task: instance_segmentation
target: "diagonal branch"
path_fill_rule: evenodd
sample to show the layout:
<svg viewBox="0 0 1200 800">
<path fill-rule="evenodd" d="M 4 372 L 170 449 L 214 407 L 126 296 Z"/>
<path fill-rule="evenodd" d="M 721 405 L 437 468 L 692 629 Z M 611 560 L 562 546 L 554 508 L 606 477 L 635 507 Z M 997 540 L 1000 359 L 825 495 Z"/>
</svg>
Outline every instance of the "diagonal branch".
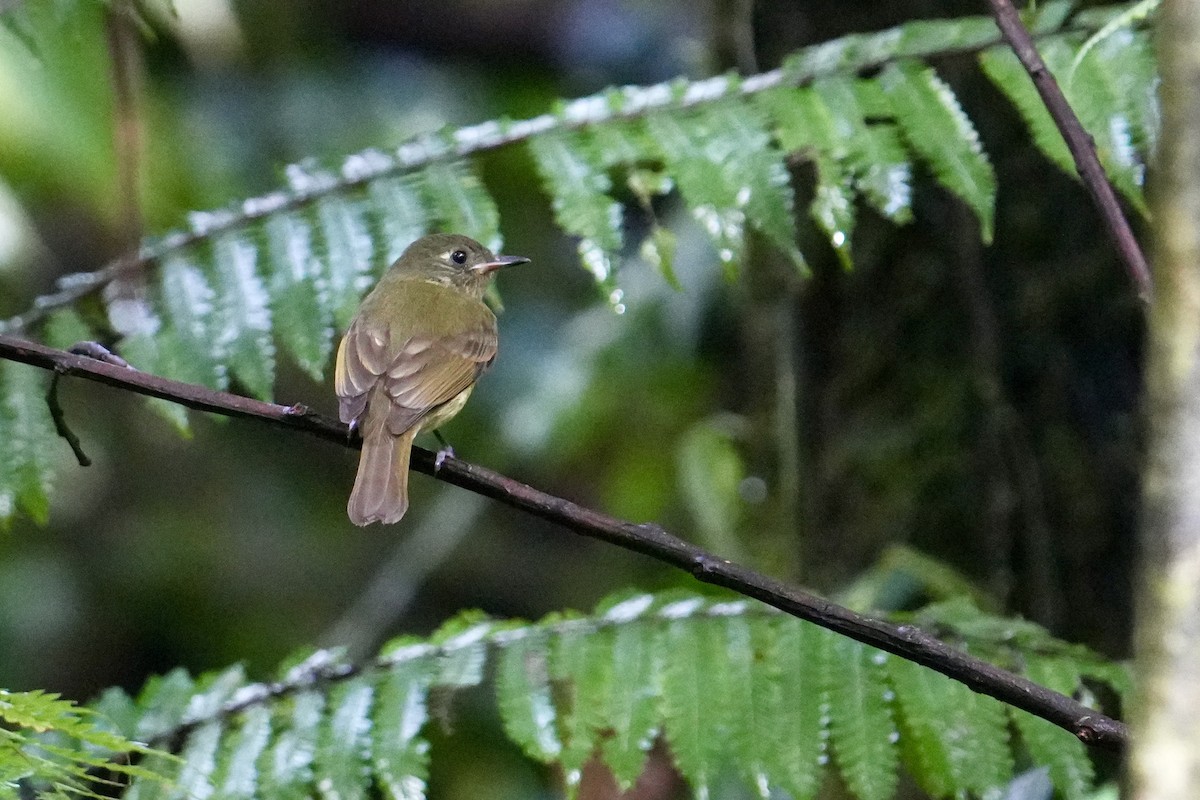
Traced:
<svg viewBox="0 0 1200 800">
<path fill-rule="evenodd" d="M 1078 173 L 1100 212 L 1106 228 L 1142 300 L 1148 303 L 1152 299 L 1153 285 L 1148 263 L 1140 248 L 1096 153 L 1093 139 L 1083 126 L 1035 46 L 1030 33 L 1025 27 L 1011 0 L 988 0 L 999 28 L 1033 81 L 1047 109 L 1064 139 L 1074 159 Z"/>
<path fill-rule="evenodd" d="M 817 625 L 930 668 L 981 692 L 1056 724 L 1086 743 L 1118 751 L 1127 743 L 1127 726 L 1068 697 L 958 650 L 910 625 L 899 625 L 864 616 L 712 554 L 677 537 L 655 523 L 632 524 L 541 491 L 506 476 L 456 458 L 449 458 L 435 471 L 433 452 L 413 447 L 412 469 L 534 515 L 581 535 L 598 539 L 651 557 L 689 573 L 702 582 L 725 587 Z M 259 420 L 355 448 L 361 446 L 344 425 L 310 411 L 302 405 L 281 406 L 164 378 L 0 334 L 0 357 L 181 404 L 197 410 Z"/>
</svg>

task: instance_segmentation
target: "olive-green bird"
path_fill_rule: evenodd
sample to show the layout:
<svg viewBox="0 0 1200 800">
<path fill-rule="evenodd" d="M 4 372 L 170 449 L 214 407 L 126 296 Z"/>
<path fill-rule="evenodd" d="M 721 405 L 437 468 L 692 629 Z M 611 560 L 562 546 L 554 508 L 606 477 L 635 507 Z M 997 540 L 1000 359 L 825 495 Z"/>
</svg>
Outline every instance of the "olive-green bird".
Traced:
<svg viewBox="0 0 1200 800">
<path fill-rule="evenodd" d="M 498 340 L 496 318 L 482 299 L 494 272 L 501 267 L 527 262 L 526 257 L 496 256 L 479 243 L 463 235 L 433 234 L 413 242 L 364 299 L 337 351 L 335 383 L 341 420 L 360 431 L 363 442 L 357 475 L 347 508 L 349 519 L 360 527 L 376 521 L 389 524 L 400 520 L 408 508 L 408 473 L 412 441 L 421 430 L 435 430 L 462 410 L 479 376 L 495 359 Z"/>
</svg>

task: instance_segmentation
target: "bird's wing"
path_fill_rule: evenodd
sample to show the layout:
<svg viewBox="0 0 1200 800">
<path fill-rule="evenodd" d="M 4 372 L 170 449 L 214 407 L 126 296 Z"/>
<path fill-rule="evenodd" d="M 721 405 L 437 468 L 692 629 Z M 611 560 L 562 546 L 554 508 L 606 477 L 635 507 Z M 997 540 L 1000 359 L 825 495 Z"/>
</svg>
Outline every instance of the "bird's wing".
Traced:
<svg viewBox="0 0 1200 800">
<path fill-rule="evenodd" d="M 342 422 L 361 421 L 374 387 L 379 386 L 391 400 L 386 425 L 393 434 L 402 433 L 430 412 L 468 388 L 496 356 L 495 318 L 481 302 L 471 301 L 470 305 L 462 304 L 452 316 L 455 330 L 440 329 L 434 333 L 413 332 L 402 320 L 385 330 L 371 330 L 357 320 L 351 325 L 338 350 L 335 386 L 340 404 Z"/>
</svg>

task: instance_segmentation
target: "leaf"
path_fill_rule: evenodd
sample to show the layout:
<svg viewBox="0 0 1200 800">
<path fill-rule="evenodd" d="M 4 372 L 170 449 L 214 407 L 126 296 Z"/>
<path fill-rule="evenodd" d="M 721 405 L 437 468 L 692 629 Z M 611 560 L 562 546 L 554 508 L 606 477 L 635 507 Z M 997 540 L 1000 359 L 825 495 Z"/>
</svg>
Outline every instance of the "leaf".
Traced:
<svg viewBox="0 0 1200 800">
<path fill-rule="evenodd" d="M 271 734 L 271 712 L 266 706 L 252 706 L 243 713 L 240 727 L 226 739 L 220 761 L 222 766 L 215 784 L 220 787 L 219 796 L 229 800 L 237 798 L 255 798 L 258 781 L 258 761 L 267 748 Z"/>
<path fill-rule="evenodd" d="M 1009 705 L 1008 710 L 1034 763 L 1048 767 L 1050 776 L 1057 790 L 1068 800 L 1082 800 L 1090 791 L 1094 778 L 1094 771 L 1085 746 L 1074 736 L 1050 722 Z M 1024 674 L 1032 681 L 1069 696 L 1075 693 L 1079 685 L 1079 675 L 1072 663 L 1066 659 L 1030 658 Z"/>
<path fill-rule="evenodd" d="M 996 87 L 1002 91 L 1016 107 L 1030 131 L 1033 141 L 1041 152 L 1053 163 L 1068 174 L 1077 177 L 1073 157 L 1028 74 L 1010 48 L 1006 45 L 987 49 L 980 54 L 979 58 L 982 69 Z"/>
<path fill-rule="evenodd" d="M 902 659 L 890 658 L 888 667 L 904 726 L 901 742 L 905 751 L 912 753 L 911 772 L 926 791 L 937 797 L 949 796 L 967 790 L 978 796 L 995 794 L 1012 779 L 1013 765 L 1008 742 L 1007 718 L 1004 705 L 992 698 L 975 693 L 965 686 L 927 668 Z"/>
<path fill-rule="evenodd" d="M 333 307 L 321 264 L 313 248 L 311 226 L 297 215 L 282 214 L 269 219 L 265 229 L 270 275 L 269 280 L 272 314 L 277 335 L 282 344 L 291 354 L 297 364 L 316 380 L 321 380 L 332 349 L 333 327 Z"/>
<path fill-rule="evenodd" d="M 482 243 L 494 252 L 499 250 L 501 242 L 499 231 L 499 213 L 492 198 L 471 169 L 464 161 L 451 162 L 436 162 L 427 167 L 422 174 L 425 201 L 434 218 L 440 221 L 445 230 L 466 235 Z"/>
<path fill-rule="evenodd" d="M 5 442 L 5 450 L 0 462 L 0 523 L 9 520 L 19 509 L 40 526 L 49 521 L 49 495 L 54 475 L 54 455 L 60 443 L 51 421 L 45 398 L 46 389 L 41 372 L 33 367 L 4 360 L 0 365 L 0 442 Z"/>
<path fill-rule="evenodd" d="M 375 688 L 366 679 L 356 678 L 337 685 L 330 693 L 328 715 L 320 737 L 316 760 L 316 786 L 321 796 L 327 800 L 344 800 L 366 797 L 369 780 L 368 759 L 372 726 L 371 711 Z"/>
<path fill-rule="evenodd" d="M 990 243 L 993 235 L 995 191 L 995 175 L 983 152 L 977 133 L 961 108 L 951 89 L 929 68 L 911 60 L 889 64 L 882 72 L 879 80 L 892 105 L 892 109 L 911 148 L 923 158 L 939 182 L 973 209 L 981 225 L 981 234 L 985 243 Z"/>
<path fill-rule="evenodd" d="M 1137 106 L 1123 102 L 1122 95 L 1130 92 L 1145 91 L 1146 87 L 1135 87 L 1127 81 L 1130 76 L 1112 73 L 1111 68 L 1100 65 L 1113 43 L 1107 40 L 1089 53 L 1075 72 L 1069 85 L 1064 87 L 1064 93 L 1084 126 L 1093 138 L 1097 153 L 1112 183 L 1139 212 L 1148 217 L 1149 213 L 1142 191 L 1145 175 L 1145 166 L 1136 144 L 1138 136 L 1146 137 L 1144 124 L 1135 121 L 1129 114 Z M 1064 75 L 1070 71 L 1075 52 L 1074 47 L 1063 38 L 1051 38 L 1041 45 L 1040 50 L 1047 65 L 1055 75 Z"/>
<path fill-rule="evenodd" d="M 836 636 L 831 639 L 828 691 L 831 721 L 830 726 L 834 753 L 845 783 L 860 800 L 888 800 L 896 790 L 898 758 L 896 744 L 899 736 L 891 712 L 892 690 L 886 685 L 883 668 L 890 656 L 842 636 Z"/>
<path fill-rule="evenodd" d="M 775 764 L 775 781 L 796 800 L 811 800 L 820 788 L 822 767 L 828 760 L 829 716 L 830 711 L 827 672 L 834 635 L 816 626 L 792 618 L 783 617 L 769 622 L 776 630 L 768 657 L 778 672 L 780 699 L 773 735 L 762 744 L 775 752 L 765 757 Z"/>
<path fill-rule="evenodd" d="M 182 254 L 177 253 L 164 259 L 160 267 L 160 286 L 165 320 L 171 332 L 160 332 L 158 338 L 161 355 L 156 361 L 164 376 L 221 390 L 228 388 L 228 376 L 225 364 L 227 353 L 220 342 L 216 325 L 216 295 L 204 273 L 195 262 Z"/>
<path fill-rule="evenodd" d="M 177 364 L 181 348 L 174 331 L 161 328 L 161 321 L 157 320 L 153 331 L 139 333 L 126 337 L 121 344 L 121 353 L 131 366 L 148 373 L 165 376 L 176 374 L 182 369 Z M 191 435 L 186 406 L 157 398 L 146 398 L 147 406 L 173 426 L 183 436 Z"/>
<path fill-rule="evenodd" d="M 661 613 L 670 620 L 660 638 L 659 648 L 666 654 L 662 663 L 660 707 L 666 734 L 676 765 L 700 798 L 707 798 L 712 783 L 732 755 L 727 748 L 735 729 L 732 701 L 732 677 L 723 627 L 718 620 L 690 617 L 672 619 L 672 614 L 691 613 L 688 601 L 681 601 L 663 609 Z"/>
<path fill-rule="evenodd" d="M 421 191 L 421 186 L 409 176 L 377 179 L 371 182 L 368 189 L 370 199 L 382 229 L 382 240 L 384 245 L 383 260 L 387 265 L 393 263 L 413 241 L 427 233 L 427 213 Z"/>
<path fill-rule="evenodd" d="M 227 362 L 233 374 L 253 397 L 265 400 L 272 396 L 275 366 L 275 351 L 271 336 L 271 320 L 268 294 L 257 271 L 258 250 L 250 241 L 238 235 L 227 235 L 217 239 L 214 245 L 215 313 L 217 345 L 227 356 Z"/>
<path fill-rule="evenodd" d="M 653 746 L 659 727 L 655 704 L 661 660 L 655 648 L 654 630 L 650 626 L 621 625 L 614 629 L 611 638 L 611 656 L 613 664 L 613 684 L 609 690 L 604 716 L 607 724 L 600 741 L 603 760 L 610 769 L 622 791 L 628 791 L 643 771 L 648 754 Z"/>
<path fill-rule="evenodd" d="M 483 671 L 487 658 L 487 637 L 493 630 L 495 624 L 477 613 L 467 612 L 444 625 L 433 637 L 433 641 L 439 644 L 444 650 L 437 659 L 437 670 L 434 686 L 453 688 L 463 688 L 477 685 L 483 680 Z"/>
<path fill-rule="evenodd" d="M 556 730 L 557 713 L 551 696 L 547 643 L 543 635 L 530 635 L 515 638 L 500 649 L 496 681 L 497 700 L 504 729 L 510 739 L 518 744 L 527 755 L 543 763 L 553 763 L 558 759 L 563 749 Z"/>
<path fill-rule="evenodd" d="M 615 275 L 614 260 L 618 258 L 623 244 L 622 227 L 622 208 L 610 195 L 612 183 L 602 166 L 591 159 L 577 136 L 557 132 L 536 137 L 529 142 L 536 167 L 551 198 L 556 221 L 567 232 L 579 237 L 578 251 L 584 265 L 602 286 L 611 288 Z"/>
<path fill-rule="evenodd" d="M 581 627 L 564 629 L 553 641 L 550 664 L 551 675 L 565 701 L 557 706 L 558 738 L 562 747 L 560 761 L 569 795 L 573 796 L 578 787 L 584 765 L 593 755 L 596 745 L 596 730 L 592 723 L 596 700 L 601 696 L 606 670 L 611 670 L 611 664 L 602 663 L 605 657 L 597 630 Z"/>
<path fill-rule="evenodd" d="M 762 100 L 778 124 L 777 135 L 784 149 L 806 155 L 815 164 L 817 181 L 810 211 L 812 218 L 827 235 L 844 267 L 851 268 L 850 241 L 855 222 L 854 203 L 855 195 L 849 161 L 849 134 L 867 135 L 865 125 L 859 121 L 857 126 L 842 124 L 850 118 L 836 119 L 819 93 L 811 87 L 797 90 L 780 89 L 764 94 Z"/>
<path fill-rule="evenodd" d="M 423 659 L 398 662 L 378 683 L 378 697 L 373 715 L 374 729 L 371 739 L 371 763 L 379 785 L 385 796 L 394 800 L 424 800 L 429 773 L 429 742 L 420 734 L 428 718 L 427 697 L 432 674 L 429 663 Z"/>
<path fill-rule="evenodd" d="M 767 121 L 754 105 L 732 101 L 706 107 L 687 120 L 663 113 L 649 115 L 646 123 L 693 214 L 709 234 L 729 277 L 734 276 L 733 265 L 740 261 L 746 222 L 752 224 L 801 268 L 805 263 L 797 246 L 792 215 L 794 200 L 782 153 L 773 144 L 766 130 Z"/>
<path fill-rule="evenodd" d="M 145 741 L 152 741 L 162 736 L 179 725 L 183 720 L 195 691 L 195 684 L 185 670 L 177 668 L 163 676 L 151 678 L 138 696 L 137 705 L 142 709 L 142 713 L 132 737 Z"/>
<path fill-rule="evenodd" d="M 323 279 L 334 324 L 339 331 L 347 328 L 356 312 L 360 298 L 372 284 L 371 267 L 375 247 L 366 217 L 366 209 L 361 200 L 339 197 L 327 197 L 316 204 L 316 213 L 324 244 Z"/>
<path fill-rule="evenodd" d="M 290 713 L 279 722 L 279 734 L 260 762 L 260 778 L 263 796 L 287 800 L 305 800 L 312 797 L 311 787 L 314 776 L 314 768 L 326 699 L 317 691 L 300 692 L 290 699 Z"/>
<path fill-rule="evenodd" d="M 215 721 L 202 724 L 190 734 L 180 754 L 183 763 L 175 782 L 166 796 L 174 800 L 203 800 L 214 795 L 215 790 L 211 780 L 217 764 L 217 754 L 223 731 L 220 723 Z"/>
</svg>

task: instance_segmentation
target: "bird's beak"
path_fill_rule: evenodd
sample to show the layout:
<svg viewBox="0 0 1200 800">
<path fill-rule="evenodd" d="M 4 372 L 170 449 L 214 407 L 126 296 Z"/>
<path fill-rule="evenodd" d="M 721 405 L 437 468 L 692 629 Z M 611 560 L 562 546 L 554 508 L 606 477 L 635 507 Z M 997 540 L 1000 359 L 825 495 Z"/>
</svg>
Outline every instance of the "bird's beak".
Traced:
<svg viewBox="0 0 1200 800">
<path fill-rule="evenodd" d="M 503 267 L 520 264 L 527 263 L 531 260 L 525 257 L 517 256 L 497 256 L 495 260 L 481 263 L 473 266 L 471 271 L 481 274 L 487 275 Z"/>
</svg>

